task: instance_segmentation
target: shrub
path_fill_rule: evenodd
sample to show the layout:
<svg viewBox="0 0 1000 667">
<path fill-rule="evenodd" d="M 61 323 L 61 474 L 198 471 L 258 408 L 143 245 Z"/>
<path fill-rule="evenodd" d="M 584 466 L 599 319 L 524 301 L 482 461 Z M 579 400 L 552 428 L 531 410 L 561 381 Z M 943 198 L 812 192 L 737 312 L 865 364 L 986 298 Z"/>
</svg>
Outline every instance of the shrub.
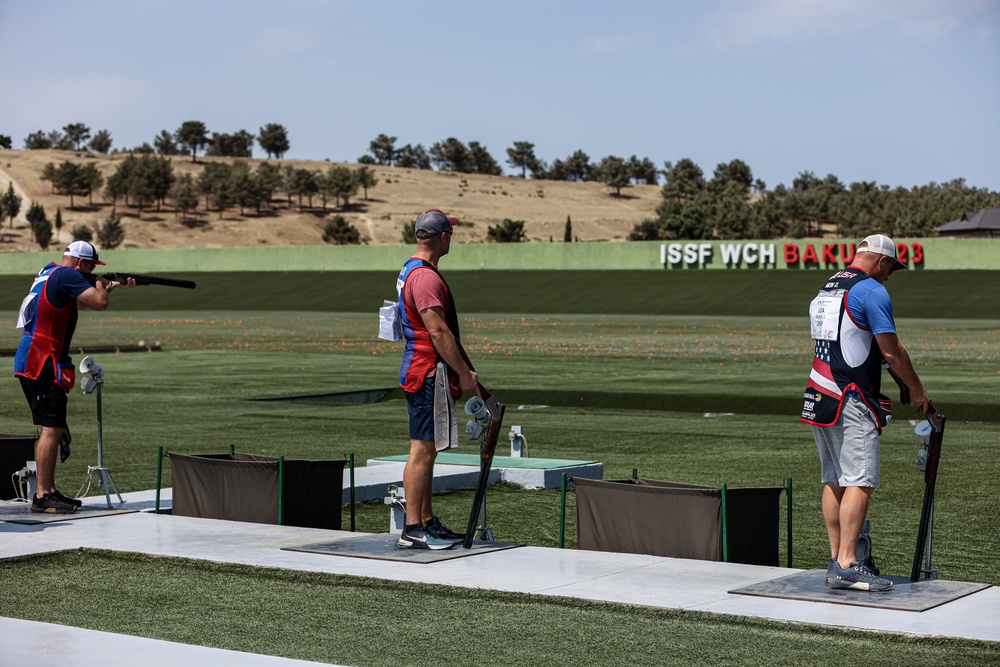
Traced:
<svg viewBox="0 0 1000 667">
<path fill-rule="evenodd" d="M 325 242 L 339 245 L 360 244 L 360 234 L 356 227 L 346 221 L 344 217 L 340 215 L 335 215 L 325 225 L 322 238 Z"/>
<path fill-rule="evenodd" d="M 93 242 L 93 230 L 85 225 L 81 224 L 75 226 L 71 229 L 71 233 L 73 240 L 81 240 L 89 242 Z"/>
<path fill-rule="evenodd" d="M 115 212 L 113 210 L 104 221 L 95 225 L 98 241 L 102 249 L 114 249 L 121 245 L 125 237 L 125 231 L 121 224 L 121 216 Z"/>
</svg>

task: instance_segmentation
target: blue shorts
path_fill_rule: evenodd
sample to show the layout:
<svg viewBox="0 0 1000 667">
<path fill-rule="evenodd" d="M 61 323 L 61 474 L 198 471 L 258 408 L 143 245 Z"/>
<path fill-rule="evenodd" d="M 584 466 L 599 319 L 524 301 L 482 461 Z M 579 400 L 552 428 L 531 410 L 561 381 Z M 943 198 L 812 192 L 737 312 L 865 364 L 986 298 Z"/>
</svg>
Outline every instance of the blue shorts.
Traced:
<svg viewBox="0 0 1000 667">
<path fill-rule="evenodd" d="M 435 376 L 427 376 L 420 389 L 413 393 L 405 392 L 408 405 L 410 429 L 410 438 L 414 440 L 435 441 L 434 399 L 435 391 Z"/>
</svg>

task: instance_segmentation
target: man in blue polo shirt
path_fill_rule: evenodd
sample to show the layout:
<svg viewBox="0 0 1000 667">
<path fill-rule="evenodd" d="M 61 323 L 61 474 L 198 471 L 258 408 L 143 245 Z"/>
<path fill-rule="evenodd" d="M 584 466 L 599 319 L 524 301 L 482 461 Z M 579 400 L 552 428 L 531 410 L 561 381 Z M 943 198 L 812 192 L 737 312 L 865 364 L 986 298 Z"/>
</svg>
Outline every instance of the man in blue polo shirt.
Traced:
<svg viewBox="0 0 1000 667">
<path fill-rule="evenodd" d="M 136 284 L 130 277 L 126 285 L 91 275 L 96 265 L 103 265 L 94 246 L 87 241 L 75 241 L 66 248 L 60 264 L 48 263 L 35 278 L 31 288 L 21 305 L 17 325 L 24 330 L 14 361 L 15 375 L 19 380 L 32 413 L 34 425 L 42 427 L 36 447 L 37 489 L 31 508 L 32 513 L 72 513 L 81 505 L 80 501 L 63 496 L 55 487 L 56 453 L 60 453 L 63 461 L 69 454 L 70 435 L 66 420 L 67 396 L 75 383 L 75 371 L 69 352 L 78 317 L 78 305 L 100 311 L 106 310 L 109 302 L 108 293 L 119 287 L 132 287 Z"/>
<path fill-rule="evenodd" d="M 857 546 L 871 496 L 880 483 L 880 433 L 891 418 L 891 401 L 880 392 L 883 361 L 909 390 L 909 405 L 928 412 L 929 404 L 926 391 L 915 371 L 907 351 L 897 336 L 891 301 L 884 284 L 895 270 L 908 268 L 897 260 L 895 244 L 889 237 L 877 233 L 861 241 L 851 265 L 831 276 L 810 305 L 810 325 L 816 353 L 804 397 L 801 421 L 811 424 L 820 458 L 823 485 L 822 510 L 832 551 L 825 580 L 830 587 L 872 591 L 890 590 L 892 583 L 856 560 Z"/>
</svg>

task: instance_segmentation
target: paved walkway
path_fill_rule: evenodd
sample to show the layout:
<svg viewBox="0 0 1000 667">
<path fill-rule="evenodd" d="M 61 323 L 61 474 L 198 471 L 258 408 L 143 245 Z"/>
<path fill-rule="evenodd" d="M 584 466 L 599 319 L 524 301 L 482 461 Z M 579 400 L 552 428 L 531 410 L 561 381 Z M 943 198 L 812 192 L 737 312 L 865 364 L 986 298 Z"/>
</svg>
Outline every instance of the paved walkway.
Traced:
<svg viewBox="0 0 1000 667">
<path fill-rule="evenodd" d="M 731 594 L 729 590 L 797 573 L 802 570 L 624 554 L 525 547 L 428 564 L 355 558 L 290 551 L 283 549 L 354 537 L 354 533 L 181 517 L 140 512 L 32 525 L 0 522 L 0 558 L 83 547 L 117 550 L 309 571 L 615 602 L 918 635 L 956 637 L 1000 642 L 1000 587 L 992 587 L 921 613 Z M 316 664 L 9 619 L 0 619 L 0 641 L 4 647 L 5 664 L 57 664 L 63 667 L 85 667 L 108 664 L 142 664 L 146 667 L 183 664 L 273 666 Z"/>
</svg>

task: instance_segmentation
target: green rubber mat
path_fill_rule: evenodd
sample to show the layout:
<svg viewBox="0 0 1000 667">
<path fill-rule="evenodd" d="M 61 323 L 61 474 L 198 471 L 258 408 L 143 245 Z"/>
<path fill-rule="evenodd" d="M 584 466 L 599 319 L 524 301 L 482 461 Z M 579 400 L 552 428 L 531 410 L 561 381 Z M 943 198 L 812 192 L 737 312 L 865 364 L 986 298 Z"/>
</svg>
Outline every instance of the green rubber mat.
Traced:
<svg viewBox="0 0 1000 667">
<path fill-rule="evenodd" d="M 502 468 L 545 469 L 568 467 L 599 463 L 595 461 L 589 461 L 520 457 L 512 457 L 494 456 L 492 467 Z M 436 463 L 451 465 L 457 465 L 480 466 L 480 455 L 472 454 L 445 453 L 437 454 Z M 384 461 L 404 462 L 408 460 L 408 455 L 397 455 L 393 456 L 381 457 L 375 460 Z"/>
</svg>

